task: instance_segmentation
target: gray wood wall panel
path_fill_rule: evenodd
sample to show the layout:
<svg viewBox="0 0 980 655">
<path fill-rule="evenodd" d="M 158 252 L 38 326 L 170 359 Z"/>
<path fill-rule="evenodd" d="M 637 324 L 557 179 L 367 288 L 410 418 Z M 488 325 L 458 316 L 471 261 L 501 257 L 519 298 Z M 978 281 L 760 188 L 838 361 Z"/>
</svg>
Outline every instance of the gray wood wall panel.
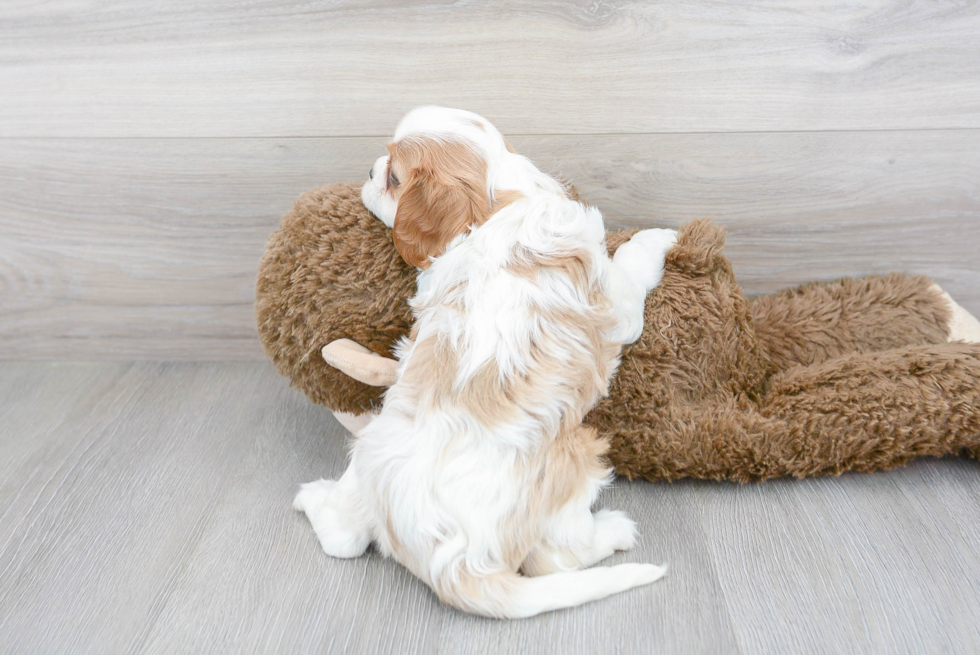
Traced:
<svg viewBox="0 0 980 655">
<path fill-rule="evenodd" d="M 745 3 L 714 2 L 562 1 L 459 3 L 375 0 L 184 3 L 55 0 L 43 3 L 5 2 L 0 9 L 0 136 L 339 136 L 388 134 L 405 109 L 428 102 L 472 108 L 516 134 L 979 128 L 980 109 L 980 6 L 973 2 L 945 3 L 887 0 L 827 4 L 818 0 Z"/>
<path fill-rule="evenodd" d="M 311 405 L 266 363 L 84 364 L 0 361 L 0 653 L 287 653 L 455 654 L 771 653 L 975 653 L 980 651 L 980 555 L 980 480 L 975 459 L 922 460 L 896 471 L 748 485 L 689 481 L 658 483 L 617 481 L 600 498 L 598 505 L 627 511 L 639 524 L 639 544 L 633 552 L 616 554 L 609 562 L 648 561 L 668 564 L 668 576 L 655 584 L 584 606 L 520 621 L 494 621 L 450 611 L 401 566 L 372 552 L 351 561 L 324 555 L 305 517 L 290 507 L 299 483 L 340 474 L 345 466 L 344 432 L 325 409 Z"/>
<path fill-rule="evenodd" d="M 252 306 L 256 268 L 267 238 L 296 197 L 305 190 L 328 181 L 360 180 L 383 147 L 382 137 L 313 139 L 5 139 L 0 158 L 0 358 L 257 359 L 264 357 L 256 339 Z M 980 314 L 980 130 L 937 131 L 640 135 L 516 136 L 513 143 L 543 168 L 574 180 L 584 197 L 602 209 L 610 227 L 675 226 L 697 217 L 713 217 L 730 229 L 728 254 L 747 293 L 764 293 L 802 282 L 899 270 L 932 275 L 969 310 Z"/>
</svg>

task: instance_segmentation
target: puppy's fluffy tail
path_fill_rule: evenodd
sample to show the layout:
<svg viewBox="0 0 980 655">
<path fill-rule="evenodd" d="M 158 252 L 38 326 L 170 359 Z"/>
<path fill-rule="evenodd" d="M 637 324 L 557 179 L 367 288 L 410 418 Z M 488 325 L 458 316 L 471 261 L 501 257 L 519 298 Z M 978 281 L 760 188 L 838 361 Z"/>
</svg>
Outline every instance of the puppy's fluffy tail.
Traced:
<svg viewBox="0 0 980 655">
<path fill-rule="evenodd" d="M 455 585 L 442 585 L 437 591 L 443 601 L 464 611 L 496 618 L 526 618 L 545 612 L 579 605 L 639 586 L 649 584 L 663 577 L 667 569 L 651 564 L 630 563 L 607 567 L 598 567 L 582 570 L 557 573 L 535 577 L 527 577 L 507 571 L 486 575 L 464 574 Z"/>
</svg>

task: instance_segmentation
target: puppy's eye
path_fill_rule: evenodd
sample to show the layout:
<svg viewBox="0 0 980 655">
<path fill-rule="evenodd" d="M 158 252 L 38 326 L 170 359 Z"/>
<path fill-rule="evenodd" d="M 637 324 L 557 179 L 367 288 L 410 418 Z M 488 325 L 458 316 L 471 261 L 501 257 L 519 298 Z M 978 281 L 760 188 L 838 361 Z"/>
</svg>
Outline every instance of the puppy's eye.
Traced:
<svg viewBox="0 0 980 655">
<path fill-rule="evenodd" d="M 389 171 L 388 179 L 389 185 L 393 186 L 397 186 L 399 185 L 399 181 L 398 179 L 393 172 L 394 171 Z"/>
</svg>

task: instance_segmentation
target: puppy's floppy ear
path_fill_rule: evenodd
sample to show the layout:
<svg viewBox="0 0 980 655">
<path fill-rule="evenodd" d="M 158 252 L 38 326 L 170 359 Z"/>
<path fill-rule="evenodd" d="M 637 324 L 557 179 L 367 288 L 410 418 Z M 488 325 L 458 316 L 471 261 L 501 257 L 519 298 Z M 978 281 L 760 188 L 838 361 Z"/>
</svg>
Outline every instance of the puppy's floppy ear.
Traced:
<svg viewBox="0 0 980 655">
<path fill-rule="evenodd" d="M 414 167 L 399 198 L 393 229 L 393 239 L 397 250 L 406 262 L 421 269 L 426 269 L 430 264 L 430 258 L 440 256 L 453 239 L 474 224 L 480 225 L 489 218 L 490 210 L 487 196 L 485 175 L 468 175 L 442 172 L 424 163 Z"/>
</svg>

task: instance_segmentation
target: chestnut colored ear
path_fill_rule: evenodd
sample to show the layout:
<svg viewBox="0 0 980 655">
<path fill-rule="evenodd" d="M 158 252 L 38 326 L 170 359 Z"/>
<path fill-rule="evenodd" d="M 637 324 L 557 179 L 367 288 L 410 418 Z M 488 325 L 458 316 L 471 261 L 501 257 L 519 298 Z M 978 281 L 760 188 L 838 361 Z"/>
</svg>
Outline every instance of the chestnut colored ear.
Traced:
<svg viewBox="0 0 980 655">
<path fill-rule="evenodd" d="M 426 269 L 430 264 L 430 258 L 440 256 L 453 239 L 474 224 L 479 225 L 486 221 L 490 213 L 485 184 L 485 178 L 477 177 L 470 179 L 446 176 L 420 166 L 415 168 L 399 198 L 393 229 L 393 238 L 396 248 L 406 262 L 421 269 Z"/>
</svg>

